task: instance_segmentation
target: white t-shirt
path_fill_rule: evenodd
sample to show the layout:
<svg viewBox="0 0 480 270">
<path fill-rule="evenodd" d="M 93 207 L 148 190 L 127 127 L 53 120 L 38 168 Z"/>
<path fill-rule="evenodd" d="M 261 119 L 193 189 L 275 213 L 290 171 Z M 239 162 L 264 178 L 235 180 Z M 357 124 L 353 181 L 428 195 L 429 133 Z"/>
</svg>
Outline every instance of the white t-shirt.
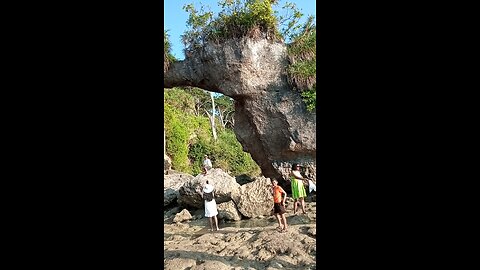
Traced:
<svg viewBox="0 0 480 270">
<path fill-rule="evenodd" d="M 212 168 L 212 164 L 210 160 L 210 158 L 209 160 L 208 158 L 204 160 L 203 165 L 203 166 L 208 168 Z"/>
</svg>

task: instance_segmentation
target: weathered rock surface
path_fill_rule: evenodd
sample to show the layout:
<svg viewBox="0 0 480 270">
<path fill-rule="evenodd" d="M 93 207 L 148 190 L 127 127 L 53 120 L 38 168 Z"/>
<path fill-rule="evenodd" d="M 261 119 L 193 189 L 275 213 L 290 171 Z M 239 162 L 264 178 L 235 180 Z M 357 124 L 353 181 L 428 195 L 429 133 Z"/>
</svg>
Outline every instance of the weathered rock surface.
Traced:
<svg viewBox="0 0 480 270">
<path fill-rule="evenodd" d="M 254 181 L 250 183 L 241 186 L 239 194 L 233 198 L 234 202 L 235 202 L 240 213 L 245 216 L 250 218 L 262 216 L 269 216 L 273 207 L 273 197 L 271 193 L 271 182 L 269 178 L 261 177 L 256 177 Z"/>
<path fill-rule="evenodd" d="M 170 170 L 171 170 L 172 164 L 170 157 L 169 157 L 166 155 L 164 155 L 164 172 Z"/>
<path fill-rule="evenodd" d="M 236 221 L 241 220 L 241 214 L 236 207 L 233 201 L 229 201 L 229 202 L 222 203 L 217 205 L 218 213 L 218 217 L 219 219 L 230 220 L 234 220 Z"/>
<path fill-rule="evenodd" d="M 209 227 L 207 219 L 203 219 L 189 222 L 188 226 L 184 224 L 164 224 L 164 255 L 165 269 L 169 270 L 188 269 L 215 269 L 243 270 L 250 269 L 278 269 L 305 270 L 316 269 L 316 240 L 312 233 L 316 231 L 316 225 L 314 220 L 299 223 L 293 222 L 289 225 L 288 231 L 283 233 L 276 231 L 277 221 L 273 219 L 267 223 L 245 227 L 230 227 L 225 224 L 219 224 L 221 231 L 217 232 L 208 232 Z M 316 213 L 316 207 L 312 204 L 308 204 L 308 212 Z M 287 209 L 287 221 L 294 217 L 292 209 Z"/>
<path fill-rule="evenodd" d="M 193 259 L 177 258 L 173 258 L 173 259 L 166 261 L 164 267 L 165 269 L 169 269 L 174 270 L 172 269 L 179 270 L 189 269 L 192 267 L 196 265 L 196 261 Z"/>
<path fill-rule="evenodd" d="M 193 218 L 187 209 L 183 209 L 181 212 L 176 214 L 173 220 L 173 222 L 178 223 L 188 220 L 190 220 Z"/>
<path fill-rule="evenodd" d="M 272 163 L 275 169 L 281 174 L 283 179 L 289 179 L 292 170 L 292 166 L 293 164 L 297 164 L 301 166 L 301 174 L 306 177 L 311 179 L 315 184 L 316 180 L 316 164 L 313 162 L 301 158 L 287 162 L 274 162 Z"/>
<path fill-rule="evenodd" d="M 192 175 L 170 171 L 169 170 L 169 174 L 165 175 L 164 176 L 164 206 L 167 206 L 174 202 L 178 197 L 179 195 L 179 190 L 181 186 L 188 181 L 194 178 Z"/>
<path fill-rule="evenodd" d="M 167 211 L 164 212 L 164 216 L 167 218 L 171 218 L 169 217 L 173 216 L 178 213 L 183 209 L 178 206 L 176 206 L 172 208 Z"/>
<path fill-rule="evenodd" d="M 213 260 L 207 260 L 207 261 L 191 268 L 190 270 L 230 270 L 231 268 L 231 267 L 224 263 L 219 261 Z"/>
<path fill-rule="evenodd" d="M 210 169 L 207 175 L 200 174 L 186 182 L 179 190 L 179 195 L 178 202 L 183 205 L 199 208 L 204 207 L 204 202 L 200 195 L 196 191 L 196 189 L 205 184 L 208 179 L 210 184 L 214 186 L 215 190 L 215 200 L 218 204 L 232 200 L 233 197 L 238 195 L 241 186 L 236 182 L 235 178 L 218 168 Z"/>
<path fill-rule="evenodd" d="M 251 38 L 234 39 L 218 44 L 210 43 L 187 55 L 185 60 L 173 63 L 164 72 L 164 85 L 166 89 L 178 86 L 193 86 L 220 93 L 232 97 L 235 101 L 235 124 L 234 131 L 244 150 L 248 152 L 261 168 L 264 175 L 271 178 L 285 177 L 281 164 L 301 163 L 309 168 L 311 174 L 315 174 L 316 148 L 316 115 L 307 111 L 299 92 L 293 89 L 287 80 L 286 71 L 288 64 L 287 48 L 284 43 L 271 41 L 264 37 L 255 39 Z"/>
</svg>

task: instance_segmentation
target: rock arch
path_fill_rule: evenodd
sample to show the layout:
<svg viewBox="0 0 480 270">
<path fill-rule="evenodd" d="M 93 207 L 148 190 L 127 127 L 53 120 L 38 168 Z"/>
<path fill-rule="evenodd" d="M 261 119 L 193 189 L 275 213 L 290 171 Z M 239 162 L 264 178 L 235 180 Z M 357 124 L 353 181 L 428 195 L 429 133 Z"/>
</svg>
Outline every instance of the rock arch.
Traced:
<svg viewBox="0 0 480 270">
<path fill-rule="evenodd" d="M 210 43 L 198 49 L 193 53 L 187 56 L 185 60 L 171 63 L 168 67 L 164 65 L 164 88 L 187 86 L 196 87 L 226 95 L 235 100 L 235 124 L 234 131 L 244 150 L 250 153 L 262 170 L 263 175 L 272 178 L 287 178 L 292 163 L 299 163 L 307 168 L 306 175 L 316 178 L 316 114 L 308 111 L 298 91 L 293 90 L 291 85 L 287 82 L 286 70 L 288 63 L 287 48 L 285 44 L 264 38 L 242 38 L 228 40 L 220 44 Z"/>
</svg>

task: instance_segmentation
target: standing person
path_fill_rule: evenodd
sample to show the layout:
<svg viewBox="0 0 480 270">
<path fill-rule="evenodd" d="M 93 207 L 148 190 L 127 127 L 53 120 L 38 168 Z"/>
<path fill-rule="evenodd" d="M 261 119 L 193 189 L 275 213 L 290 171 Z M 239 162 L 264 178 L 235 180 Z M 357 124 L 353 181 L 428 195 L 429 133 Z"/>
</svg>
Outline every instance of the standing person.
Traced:
<svg viewBox="0 0 480 270">
<path fill-rule="evenodd" d="M 283 189 L 283 188 L 278 185 L 278 181 L 274 178 L 272 182 L 273 187 L 272 189 L 274 204 L 274 213 L 277 219 L 279 225 L 277 229 L 279 229 L 281 233 L 287 231 L 288 227 L 285 215 L 286 212 L 285 207 L 285 202 L 286 200 L 287 194 Z M 282 198 L 282 194 L 283 196 L 283 201 Z M 283 222 L 283 227 L 282 225 Z"/>
<path fill-rule="evenodd" d="M 205 205 L 205 217 L 209 218 L 209 222 L 211 229 L 211 231 L 214 231 L 214 227 L 213 225 L 214 223 L 217 231 L 219 230 L 217 216 L 218 214 L 216 202 L 214 198 L 214 186 L 210 185 L 208 181 L 206 181 L 206 183 L 204 187 L 203 188 L 202 192 L 199 192 L 203 199 L 204 199 Z"/>
<path fill-rule="evenodd" d="M 306 193 L 303 181 L 307 179 L 301 175 L 300 172 L 300 166 L 296 164 L 292 165 L 291 180 L 292 197 L 294 200 L 294 213 L 295 215 L 298 207 L 298 200 L 301 204 L 303 214 L 306 214 L 305 207 L 305 203 L 304 198 L 306 197 Z"/>
<path fill-rule="evenodd" d="M 213 166 L 212 165 L 211 161 L 206 154 L 205 156 L 204 154 L 203 166 L 203 170 L 204 174 L 207 174 L 208 170 L 212 169 Z"/>
</svg>

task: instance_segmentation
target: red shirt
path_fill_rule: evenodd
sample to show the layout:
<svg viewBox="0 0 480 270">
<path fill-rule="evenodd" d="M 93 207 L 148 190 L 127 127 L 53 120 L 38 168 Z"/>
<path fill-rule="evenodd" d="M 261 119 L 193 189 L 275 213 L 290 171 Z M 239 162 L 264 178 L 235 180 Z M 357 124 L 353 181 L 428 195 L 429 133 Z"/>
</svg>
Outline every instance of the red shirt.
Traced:
<svg viewBox="0 0 480 270">
<path fill-rule="evenodd" d="M 281 188 L 283 187 L 277 186 L 273 188 L 274 193 L 273 195 L 274 199 L 274 203 L 281 203 L 282 201 L 282 193 L 286 192 Z"/>
</svg>

